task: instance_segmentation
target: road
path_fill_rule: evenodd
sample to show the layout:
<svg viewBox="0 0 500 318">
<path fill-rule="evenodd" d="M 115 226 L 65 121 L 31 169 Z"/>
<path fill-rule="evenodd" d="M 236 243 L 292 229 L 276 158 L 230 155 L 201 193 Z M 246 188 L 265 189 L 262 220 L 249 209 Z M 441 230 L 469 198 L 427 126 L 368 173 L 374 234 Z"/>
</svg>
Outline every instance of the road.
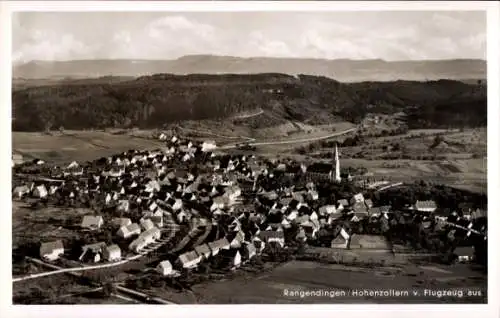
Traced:
<svg viewBox="0 0 500 318">
<path fill-rule="evenodd" d="M 139 299 L 147 303 L 166 304 L 172 305 L 176 303 L 153 296 L 148 295 L 125 287 L 120 284 L 115 285 L 117 291 Z M 74 271 L 68 271 L 65 269 L 55 265 L 43 262 L 43 261 L 30 257 L 26 257 L 27 260 L 42 266 L 54 269 L 58 272 L 63 272 L 72 276 L 81 277 L 82 274 L 79 274 Z M 120 298 L 124 300 L 137 303 L 136 301 L 128 297 L 121 295 L 117 293 L 113 293 L 112 296 Z M 91 282 L 90 283 L 91 286 L 97 287 L 96 290 L 100 290 L 102 288 L 99 283 Z M 54 273 L 54 271 L 48 273 Z"/>
<path fill-rule="evenodd" d="M 251 114 L 236 116 L 235 116 L 231 119 L 246 119 L 250 118 L 255 117 L 264 113 L 264 110 L 260 109 L 258 112 Z"/>
<path fill-rule="evenodd" d="M 242 136 L 229 136 L 217 134 L 212 132 L 208 131 L 199 130 L 186 128 L 178 126 L 177 127 L 177 128 L 184 131 L 188 131 L 193 132 L 199 134 L 203 134 L 216 137 L 228 139 L 245 139 L 249 141 L 255 141 L 255 138 L 253 138 Z"/>
<path fill-rule="evenodd" d="M 120 261 L 112 263 L 87 266 L 63 268 L 52 271 L 33 274 L 22 277 L 17 277 L 12 280 L 14 282 L 22 281 L 47 276 L 59 274 L 64 273 L 84 271 L 100 269 L 119 266 L 129 262 L 140 258 L 156 250 L 162 246 L 167 243 L 175 236 L 175 232 L 172 231 L 168 238 L 158 241 L 154 247 L 147 248 L 139 254 L 128 257 Z"/>
<path fill-rule="evenodd" d="M 350 133 L 357 130 L 355 129 L 357 128 L 352 128 L 347 130 L 330 134 L 324 136 L 308 138 L 301 139 L 287 140 L 278 141 L 260 142 L 251 142 L 247 144 L 250 146 L 254 146 L 275 145 L 299 143 L 301 143 L 312 142 L 331 138 L 339 136 Z M 232 149 L 238 147 L 235 145 L 226 145 L 228 146 L 218 147 L 218 149 Z"/>
</svg>

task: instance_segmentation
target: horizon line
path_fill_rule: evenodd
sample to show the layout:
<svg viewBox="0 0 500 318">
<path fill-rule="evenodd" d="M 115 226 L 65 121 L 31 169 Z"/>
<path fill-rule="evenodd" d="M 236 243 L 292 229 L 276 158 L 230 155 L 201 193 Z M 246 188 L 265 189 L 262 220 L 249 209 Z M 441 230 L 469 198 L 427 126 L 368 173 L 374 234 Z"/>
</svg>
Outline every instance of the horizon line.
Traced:
<svg viewBox="0 0 500 318">
<path fill-rule="evenodd" d="M 12 61 L 11 65 L 24 65 L 35 62 L 52 62 L 54 63 L 59 62 L 104 61 L 142 61 L 149 62 L 170 61 L 174 61 L 189 57 L 210 57 L 248 59 L 281 59 L 312 60 L 335 61 L 377 61 L 389 63 L 400 62 L 427 62 L 450 61 L 463 61 L 470 60 L 487 62 L 487 59 L 481 58 L 466 57 L 454 58 L 443 58 L 415 59 L 393 60 L 388 60 L 381 58 L 351 59 L 353 58 L 335 58 L 333 59 L 329 58 L 307 57 L 291 57 L 269 56 L 248 56 L 248 57 L 228 55 L 206 54 L 186 54 L 176 58 L 158 59 L 153 58 L 149 59 L 145 58 L 103 58 L 81 59 L 55 60 L 36 59 L 20 62 L 16 62 Z"/>
</svg>

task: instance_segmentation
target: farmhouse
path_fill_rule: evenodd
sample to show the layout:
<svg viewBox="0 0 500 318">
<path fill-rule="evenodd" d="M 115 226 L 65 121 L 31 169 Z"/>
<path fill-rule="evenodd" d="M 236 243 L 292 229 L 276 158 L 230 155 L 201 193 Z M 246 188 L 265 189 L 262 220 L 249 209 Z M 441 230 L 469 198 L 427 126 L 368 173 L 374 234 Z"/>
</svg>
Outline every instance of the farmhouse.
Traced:
<svg viewBox="0 0 500 318">
<path fill-rule="evenodd" d="M 126 239 L 135 235 L 139 235 L 141 233 L 141 229 L 139 225 L 137 223 L 133 223 L 126 226 L 121 226 L 117 233 L 118 236 L 122 238 Z"/>
<path fill-rule="evenodd" d="M 30 193 L 30 190 L 28 186 L 24 185 L 22 186 L 18 186 L 14 188 L 13 193 L 13 197 L 21 198 L 25 195 Z"/>
<path fill-rule="evenodd" d="M 103 249 L 103 258 L 106 260 L 111 262 L 120 260 L 121 258 L 121 250 L 119 246 L 115 244 L 107 246 Z"/>
<path fill-rule="evenodd" d="M 324 216 L 336 213 L 336 209 L 335 205 L 324 205 L 326 206 L 321 206 L 318 211 L 320 215 Z"/>
<path fill-rule="evenodd" d="M 246 260 L 250 260 L 254 257 L 256 256 L 257 251 L 255 245 L 252 243 L 245 243 L 240 250 L 240 253 L 242 257 L 242 259 Z"/>
<path fill-rule="evenodd" d="M 268 244 L 272 242 L 276 242 L 277 243 L 282 247 L 285 245 L 284 234 L 282 231 L 271 231 L 267 230 L 265 231 L 261 231 L 259 234 L 259 238 L 263 241 Z"/>
<path fill-rule="evenodd" d="M 155 242 L 157 240 L 161 238 L 161 232 L 158 228 L 154 227 L 144 232 L 139 235 L 139 238 L 144 240 L 146 243 L 148 245 Z"/>
<path fill-rule="evenodd" d="M 132 224 L 131 220 L 128 218 L 113 218 L 111 222 L 112 226 L 116 228 L 120 228 L 124 226 L 126 227 Z"/>
<path fill-rule="evenodd" d="M 355 195 L 351 198 L 350 204 L 353 205 L 357 203 L 364 203 L 365 200 L 363 194 L 361 193 L 359 193 Z"/>
<path fill-rule="evenodd" d="M 12 156 L 12 166 L 19 165 L 20 165 L 24 162 L 23 157 L 23 155 L 18 153 L 13 153 Z"/>
<path fill-rule="evenodd" d="M 60 255 L 64 254 L 64 247 L 62 241 L 58 240 L 53 242 L 42 243 L 40 247 L 40 257 L 45 260 L 50 261 L 54 261 L 58 259 Z"/>
<path fill-rule="evenodd" d="M 337 205 L 337 210 L 340 210 L 341 211 L 347 208 L 348 206 L 349 208 L 349 204 L 347 200 L 346 199 L 342 199 L 337 201 L 338 207 Z"/>
<path fill-rule="evenodd" d="M 342 228 L 341 229 L 337 236 L 332 240 L 331 245 L 332 248 L 344 248 L 344 249 L 348 248 L 350 236 L 349 235 L 345 230 L 346 229 Z"/>
<path fill-rule="evenodd" d="M 82 228 L 89 229 L 93 230 L 100 229 L 104 222 L 102 216 L 87 215 L 83 217 L 83 219 L 81 225 Z"/>
<path fill-rule="evenodd" d="M 202 257 L 202 259 L 207 259 L 210 257 L 211 253 L 210 247 L 206 244 L 202 244 L 195 247 L 195 249 L 196 253 Z"/>
<path fill-rule="evenodd" d="M 133 252 L 138 253 L 148 245 L 144 238 L 140 237 L 131 242 L 131 243 L 129 246 L 129 250 L 131 250 Z"/>
<path fill-rule="evenodd" d="M 458 262 L 463 263 L 469 262 L 473 260 L 474 258 L 474 248 L 471 246 L 465 246 L 463 247 L 459 247 L 455 248 L 454 253 L 456 255 L 457 259 Z"/>
<path fill-rule="evenodd" d="M 173 274 L 173 268 L 171 263 L 167 260 L 160 262 L 156 268 L 156 270 L 160 275 L 164 276 L 168 276 Z"/>
<path fill-rule="evenodd" d="M 141 219 L 140 222 L 141 227 L 143 231 L 147 231 L 155 227 L 154 223 L 149 219 Z"/>
<path fill-rule="evenodd" d="M 414 206 L 414 210 L 418 211 L 419 212 L 426 212 L 430 213 L 434 212 L 437 208 L 437 206 L 435 202 L 431 200 L 427 200 L 429 201 L 417 201 Z"/>
<path fill-rule="evenodd" d="M 177 262 L 182 268 L 187 269 L 195 268 L 199 263 L 201 260 L 201 255 L 198 255 L 195 251 L 191 251 L 183 254 L 179 256 Z"/>
<path fill-rule="evenodd" d="M 46 189 L 45 185 L 38 185 L 40 186 L 36 186 L 33 192 L 33 196 L 37 197 L 38 198 L 43 198 L 47 197 L 48 193 L 47 189 Z"/>
<path fill-rule="evenodd" d="M 97 243 L 89 244 L 82 247 L 82 253 L 79 258 L 80 261 L 87 262 L 92 262 L 96 263 L 100 261 L 101 259 L 101 254 L 106 246 L 107 245 L 103 242 L 99 242 Z"/>
<path fill-rule="evenodd" d="M 204 152 L 208 152 L 213 150 L 217 148 L 215 141 L 211 140 L 207 140 L 202 143 L 201 150 Z"/>
</svg>

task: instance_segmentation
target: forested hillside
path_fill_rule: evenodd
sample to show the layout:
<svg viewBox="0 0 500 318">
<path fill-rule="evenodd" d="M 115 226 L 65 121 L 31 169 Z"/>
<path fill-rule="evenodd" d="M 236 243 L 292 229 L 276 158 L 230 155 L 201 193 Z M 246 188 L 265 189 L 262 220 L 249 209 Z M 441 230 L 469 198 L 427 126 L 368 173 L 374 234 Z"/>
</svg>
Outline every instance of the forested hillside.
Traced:
<svg viewBox="0 0 500 318">
<path fill-rule="evenodd" d="M 67 129 L 80 129 L 118 127 L 158 128 L 167 123 L 185 120 L 225 118 L 238 113 L 262 108 L 264 112 L 262 125 L 273 125 L 280 120 L 294 120 L 316 125 L 341 119 L 358 123 L 367 113 L 387 113 L 406 112 L 409 128 L 427 127 L 474 126 L 486 125 L 486 88 L 484 84 L 466 84 L 462 82 L 447 80 L 424 82 L 401 81 L 387 82 L 342 83 L 326 77 L 300 75 L 296 77 L 282 74 L 222 75 L 205 75 L 201 74 L 183 75 L 158 74 L 129 80 L 108 78 L 90 80 L 49 82 L 45 85 L 39 82 L 37 86 L 15 86 L 12 97 L 13 131 L 38 131 L 63 127 Z"/>
</svg>

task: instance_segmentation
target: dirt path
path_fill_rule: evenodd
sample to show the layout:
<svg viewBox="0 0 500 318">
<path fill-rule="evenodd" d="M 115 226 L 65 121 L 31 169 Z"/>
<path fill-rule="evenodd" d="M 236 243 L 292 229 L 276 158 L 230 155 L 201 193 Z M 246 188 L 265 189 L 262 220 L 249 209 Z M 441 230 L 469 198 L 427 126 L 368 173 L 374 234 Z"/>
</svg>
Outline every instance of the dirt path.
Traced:
<svg viewBox="0 0 500 318">
<path fill-rule="evenodd" d="M 264 113 L 264 110 L 260 109 L 258 112 L 251 114 L 236 116 L 235 116 L 231 119 L 246 119 L 258 116 Z"/>
</svg>

